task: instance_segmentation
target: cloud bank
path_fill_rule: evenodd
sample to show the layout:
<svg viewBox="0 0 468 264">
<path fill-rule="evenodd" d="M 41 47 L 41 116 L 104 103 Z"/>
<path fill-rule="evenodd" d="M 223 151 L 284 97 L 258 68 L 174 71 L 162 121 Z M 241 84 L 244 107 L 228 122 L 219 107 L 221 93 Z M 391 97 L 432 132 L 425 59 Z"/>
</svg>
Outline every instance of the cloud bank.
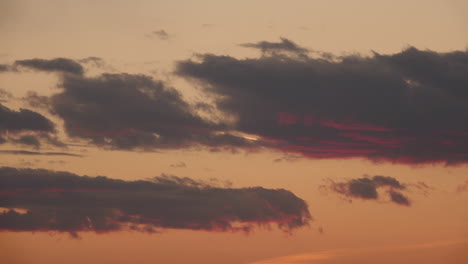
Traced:
<svg viewBox="0 0 468 264">
<path fill-rule="evenodd" d="M 161 228 L 167 228 L 231 232 L 238 231 L 250 232 L 256 226 L 275 224 L 279 229 L 289 232 L 294 229 L 306 226 L 311 219 L 306 202 L 285 189 L 267 189 L 259 187 L 245 188 L 220 188 L 187 178 L 164 175 L 143 181 L 123 181 L 100 176 L 96 177 L 79 176 L 71 173 L 37 169 L 20 169 L 3 166 L 0 170 L 0 207 L 10 209 L 0 214 L 0 230 L 11 231 L 51 231 L 68 232 L 76 237 L 79 231 L 93 231 L 98 233 L 122 230 L 133 230 L 152 233 Z"/>
<path fill-rule="evenodd" d="M 65 129 L 69 136 L 84 139 L 97 146 L 113 149 L 154 151 L 160 149 L 173 149 L 207 147 L 217 151 L 235 148 L 259 149 L 265 148 L 314 159 L 362 158 L 376 162 L 389 162 L 407 164 L 444 163 L 449 165 L 468 162 L 468 51 L 437 52 L 410 47 L 398 53 L 387 55 L 374 53 L 370 56 L 354 55 L 335 56 L 321 52 L 316 58 L 308 55 L 313 52 L 285 38 L 278 42 L 261 41 L 241 45 L 263 51 L 260 58 L 238 58 L 208 54 L 198 55 L 197 59 L 179 61 L 176 65 L 176 74 L 200 86 L 206 97 L 213 101 L 214 105 L 202 102 L 192 107 L 177 90 L 150 76 L 124 73 L 85 76 L 79 61 L 63 58 L 49 60 L 39 59 L 15 61 L 14 66 L 61 73 L 60 93 L 48 98 L 31 93 L 24 99 L 32 106 L 50 110 L 64 121 Z M 199 115 L 198 110 L 204 110 L 208 117 Z"/>
<path fill-rule="evenodd" d="M 177 74 L 188 79 L 202 84 L 203 90 L 214 98 L 217 108 L 227 114 L 235 117 L 237 121 L 235 128 L 242 132 L 257 135 L 263 140 L 271 142 L 270 147 L 290 153 L 297 153 L 312 158 L 364 158 L 376 161 L 388 161 L 407 164 L 440 162 L 449 164 L 464 163 L 468 161 L 468 76 L 468 51 L 457 51 L 444 53 L 417 49 L 412 47 L 395 54 L 383 55 L 375 53 L 371 56 L 356 55 L 309 57 L 286 56 L 282 54 L 270 53 L 259 58 L 238 58 L 209 54 L 198 55 L 198 59 L 181 61 L 177 65 Z M 295 46 L 287 46 L 284 38 L 281 43 L 262 42 L 243 45 L 263 50 L 274 49 L 296 50 Z"/>
</svg>

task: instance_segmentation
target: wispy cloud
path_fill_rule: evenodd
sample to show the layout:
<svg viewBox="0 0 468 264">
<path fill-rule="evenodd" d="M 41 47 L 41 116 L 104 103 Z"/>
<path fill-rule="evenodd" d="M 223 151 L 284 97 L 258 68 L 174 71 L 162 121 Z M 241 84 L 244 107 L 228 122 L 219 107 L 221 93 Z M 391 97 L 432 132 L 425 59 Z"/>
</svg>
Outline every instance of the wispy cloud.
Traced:
<svg viewBox="0 0 468 264">
<path fill-rule="evenodd" d="M 152 33 L 146 34 L 146 37 L 151 38 L 157 38 L 161 40 L 167 40 L 171 37 L 170 34 L 165 31 L 166 30 L 160 29 L 162 30 L 157 30 L 150 32 Z"/>
<path fill-rule="evenodd" d="M 409 252 L 416 252 L 420 250 L 430 249 L 431 251 L 442 250 L 445 248 L 468 244 L 466 240 L 447 240 L 445 241 L 439 241 L 417 244 L 375 247 L 341 249 L 292 255 L 251 262 L 246 264 L 323 264 L 327 263 L 331 264 L 362 263 L 382 263 L 382 258 L 386 257 L 389 253 L 395 261 L 407 261 L 405 254 L 398 258 L 398 253 Z M 417 260 L 427 263 L 426 261 L 430 260 L 430 254 L 418 254 L 416 261 Z"/>
<path fill-rule="evenodd" d="M 330 190 L 341 195 L 350 201 L 350 198 L 369 200 L 378 200 L 381 195 L 378 191 L 383 189 L 389 197 L 390 201 L 399 205 L 410 206 L 411 203 L 408 197 L 401 192 L 406 189 L 406 185 L 402 184 L 395 178 L 388 176 L 381 176 L 377 175 L 377 176 L 352 179 L 344 182 L 336 182 L 329 179 L 329 184 L 320 186 L 321 189 Z"/>
</svg>

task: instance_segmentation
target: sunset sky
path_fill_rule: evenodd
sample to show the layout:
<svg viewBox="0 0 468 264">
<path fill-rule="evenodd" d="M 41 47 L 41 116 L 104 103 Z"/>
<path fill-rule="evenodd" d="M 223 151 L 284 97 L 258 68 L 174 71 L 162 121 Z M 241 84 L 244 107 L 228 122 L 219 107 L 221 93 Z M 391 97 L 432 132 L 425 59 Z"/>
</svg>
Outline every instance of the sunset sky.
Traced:
<svg viewBox="0 0 468 264">
<path fill-rule="evenodd" d="M 246 1 L 184 0 L 0 0 L 0 263 L 44 263 L 281 264 L 330 264 L 397 263 L 456 264 L 468 263 L 468 33 L 468 2 L 464 0 L 413 0 L 409 1 L 343 0 Z"/>
</svg>

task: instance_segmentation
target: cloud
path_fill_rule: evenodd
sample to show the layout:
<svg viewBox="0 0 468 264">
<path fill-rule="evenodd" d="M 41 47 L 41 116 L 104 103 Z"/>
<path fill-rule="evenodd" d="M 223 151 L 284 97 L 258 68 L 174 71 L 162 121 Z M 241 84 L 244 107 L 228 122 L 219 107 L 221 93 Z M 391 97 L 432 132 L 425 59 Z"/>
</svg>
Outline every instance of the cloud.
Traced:
<svg viewBox="0 0 468 264">
<path fill-rule="evenodd" d="M 20 60 L 16 60 L 13 67 L 23 67 L 28 68 L 39 71 L 54 72 L 69 73 L 73 74 L 82 75 L 84 71 L 83 67 L 77 62 L 71 59 L 65 58 L 57 58 L 49 60 L 45 59 L 33 58 L 35 59 Z"/>
<path fill-rule="evenodd" d="M 92 144 L 107 148 L 131 150 L 137 149 L 152 150 L 166 148 L 185 148 L 198 145 L 213 146 L 225 145 L 230 146 L 247 146 L 254 145 L 253 141 L 242 137 L 229 134 L 226 125 L 219 124 L 203 119 L 195 113 L 189 104 L 183 100 L 182 95 L 176 90 L 148 76 L 122 73 L 123 74 L 103 74 L 96 77 L 87 77 L 75 75 L 63 75 L 62 92 L 51 97 L 50 99 L 52 111 L 64 120 L 66 130 L 70 136 L 89 139 Z"/>
<path fill-rule="evenodd" d="M 36 155 L 55 156 L 65 156 L 80 157 L 84 157 L 81 155 L 71 153 L 61 152 L 37 152 L 33 151 L 15 150 L 0 150 L 0 154 L 22 155 Z"/>
<path fill-rule="evenodd" d="M 177 162 L 179 163 L 171 164 L 170 167 L 177 168 L 185 168 L 188 166 L 184 163 L 186 162 Z"/>
<path fill-rule="evenodd" d="M 50 110 L 50 101 L 49 97 L 40 95 L 36 92 L 32 91 L 29 91 L 25 94 L 27 95 L 21 99 L 26 102 L 29 106 L 34 108 L 45 109 Z"/>
<path fill-rule="evenodd" d="M 155 30 L 157 31 L 153 31 L 145 36 L 151 38 L 155 37 L 161 40 L 166 40 L 170 38 L 170 35 L 164 30 Z"/>
<path fill-rule="evenodd" d="M 284 52 L 288 53 L 302 56 L 306 56 L 308 49 L 302 47 L 290 40 L 286 38 L 280 38 L 282 42 L 274 42 L 262 41 L 255 43 L 249 43 L 241 44 L 240 46 L 251 48 L 260 49 L 263 54 L 268 55 L 278 55 Z"/>
<path fill-rule="evenodd" d="M 330 184 L 320 186 L 320 188 L 330 190 L 341 195 L 346 198 L 353 198 L 369 200 L 378 200 L 380 195 L 378 191 L 380 189 L 384 189 L 389 196 L 390 201 L 400 205 L 409 206 L 411 205 L 410 200 L 399 191 L 405 190 L 406 186 L 402 184 L 395 178 L 387 176 L 381 176 L 377 175 L 370 178 L 368 177 L 354 179 L 344 182 L 337 182 L 330 180 Z"/>
<path fill-rule="evenodd" d="M 48 119 L 42 115 L 36 112 L 26 109 L 21 109 L 17 111 L 12 110 L 5 106 L 0 103 L 0 134 L 8 132 L 12 133 L 24 131 L 45 132 L 54 132 L 54 124 Z"/>
<path fill-rule="evenodd" d="M 199 55 L 196 59 L 178 61 L 176 74 L 201 84 L 203 90 L 213 98 L 219 110 L 236 119 L 235 129 L 245 133 L 257 135 L 260 141 L 270 142 L 270 147 L 286 152 L 300 154 L 310 158 L 364 158 L 378 162 L 383 161 L 410 164 L 442 162 L 448 164 L 468 163 L 468 89 L 468 51 L 440 52 L 411 48 L 387 56 L 375 53 L 371 56 L 351 55 L 340 56 L 296 57 L 273 53 L 265 54 L 259 58 L 238 58 L 208 54 Z M 261 42 L 245 45 L 262 49 L 288 49 L 284 41 L 280 43 Z"/>
<path fill-rule="evenodd" d="M 294 162 L 301 159 L 302 157 L 303 156 L 295 155 L 294 155 L 286 153 L 286 154 L 281 157 L 277 158 L 273 160 L 274 163 L 285 162 Z"/>
<path fill-rule="evenodd" d="M 259 187 L 233 189 L 214 187 L 191 179 L 165 175 L 151 179 L 138 181 L 126 181 L 101 177 L 79 176 L 71 173 L 37 169 L 23 169 L 4 167 L 0 169 L 0 183 L 1 207 L 10 209 L 0 215 L 0 229 L 7 231 L 51 231 L 68 232 L 75 236 L 81 231 L 107 232 L 128 229 L 151 233 L 161 228 L 167 228 L 218 231 L 249 231 L 258 225 L 267 225 L 274 224 L 286 232 L 307 225 L 311 218 L 306 203 L 289 191 L 281 189 L 267 189 Z"/>
</svg>

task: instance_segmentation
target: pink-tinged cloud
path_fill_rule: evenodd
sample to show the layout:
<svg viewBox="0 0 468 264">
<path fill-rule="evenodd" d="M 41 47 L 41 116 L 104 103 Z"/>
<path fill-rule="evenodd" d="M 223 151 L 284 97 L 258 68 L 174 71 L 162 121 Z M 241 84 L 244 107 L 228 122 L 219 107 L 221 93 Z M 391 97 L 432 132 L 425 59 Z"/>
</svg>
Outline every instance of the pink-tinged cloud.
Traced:
<svg viewBox="0 0 468 264">
<path fill-rule="evenodd" d="M 278 118 L 278 122 L 277 120 L 278 125 L 290 125 L 297 124 L 299 120 L 299 117 L 296 115 L 289 113 L 281 112 L 276 113 L 276 114 Z"/>
<path fill-rule="evenodd" d="M 400 183 L 397 179 L 387 176 L 378 176 L 377 176 L 352 179 L 347 181 L 338 182 L 331 180 L 327 180 L 330 182 L 326 185 L 321 185 L 319 189 L 330 191 L 336 193 L 350 202 L 353 199 L 372 200 L 379 201 L 382 196 L 388 196 L 387 200 L 396 204 L 406 206 L 410 206 L 412 201 L 405 195 L 403 193 L 407 188 L 405 184 Z M 418 186 L 422 188 L 422 184 Z"/>
<path fill-rule="evenodd" d="M 286 232 L 308 225 L 311 219 L 307 204 L 291 192 L 281 189 L 266 189 L 261 187 L 241 188 L 221 188 L 187 178 L 163 175 L 152 179 L 139 181 L 123 181 L 100 176 L 96 177 L 80 176 L 71 173 L 37 169 L 20 169 L 4 167 L 0 169 L 0 207 L 10 209 L 0 213 L 0 231 L 52 231 L 67 232 L 75 236 L 82 231 L 92 231 L 98 233 L 103 233 L 121 230 L 132 230 L 153 233 L 160 229 L 166 228 L 232 232 L 250 232 L 257 227 L 266 226 L 275 226 Z"/>
<path fill-rule="evenodd" d="M 236 119 L 235 130 L 258 136 L 259 140 L 277 141 L 277 144 L 264 144 L 271 148 L 297 153 L 310 158 L 364 158 L 369 160 L 412 164 L 432 163 L 459 164 L 468 162 L 468 74 L 468 51 L 458 51 L 442 53 L 411 47 L 395 54 L 383 55 L 375 53 L 371 56 L 354 55 L 335 57 L 308 57 L 306 52 L 298 56 L 294 54 L 263 53 L 261 57 L 240 59 L 225 55 L 203 54 L 194 59 L 182 61 L 177 64 L 177 74 L 191 80 L 195 79 L 202 83 L 205 92 L 213 96 L 217 108 Z M 283 42 L 269 44 L 283 47 Z"/>
</svg>

